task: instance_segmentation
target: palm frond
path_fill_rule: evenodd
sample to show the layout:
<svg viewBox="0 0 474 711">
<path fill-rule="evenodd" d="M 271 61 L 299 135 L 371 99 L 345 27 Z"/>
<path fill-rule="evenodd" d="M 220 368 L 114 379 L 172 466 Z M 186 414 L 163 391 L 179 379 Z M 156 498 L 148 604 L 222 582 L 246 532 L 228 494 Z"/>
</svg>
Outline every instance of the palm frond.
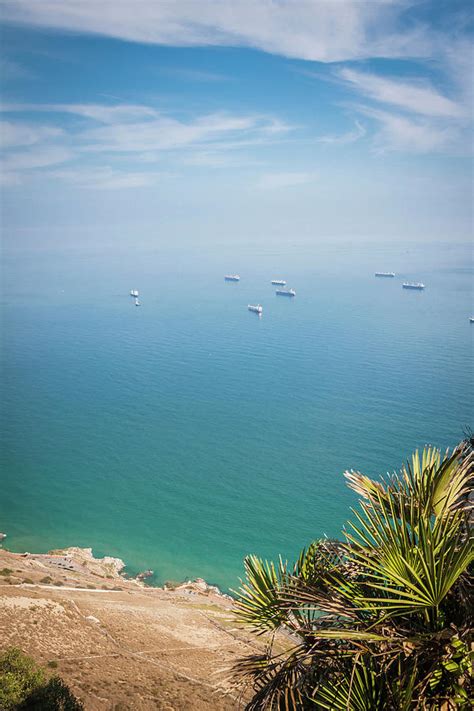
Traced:
<svg viewBox="0 0 474 711">
<path fill-rule="evenodd" d="M 299 711 L 311 707 L 341 711 L 410 711 L 416 708 L 465 708 L 472 691 L 471 662 L 473 590 L 472 575 L 474 556 L 471 513 L 474 464 L 474 439 L 470 438 L 451 453 L 428 447 L 414 454 L 399 471 L 376 482 L 358 472 L 346 472 L 346 480 L 362 499 L 344 533 L 345 541 L 314 541 L 292 566 L 280 559 L 276 565 L 253 556 L 245 560 L 246 576 L 236 602 L 237 617 L 259 634 L 273 632 L 267 652 L 242 660 L 235 668 L 236 677 L 251 683 L 254 694 L 247 711 Z M 279 627 L 286 631 L 284 651 L 275 655 L 274 636 Z"/>
</svg>

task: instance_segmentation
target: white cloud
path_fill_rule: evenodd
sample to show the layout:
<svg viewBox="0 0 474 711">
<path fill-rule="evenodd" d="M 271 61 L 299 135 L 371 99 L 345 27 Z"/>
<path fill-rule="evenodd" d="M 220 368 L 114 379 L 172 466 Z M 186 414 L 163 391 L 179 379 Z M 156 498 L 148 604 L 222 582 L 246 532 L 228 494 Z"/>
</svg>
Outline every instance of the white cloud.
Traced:
<svg viewBox="0 0 474 711">
<path fill-rule="evenodd" d="M 460 104 L 444 96 L 438 92 L 425 80 L 419 80 L 415 83 L 379 76 L 375 74 L 362 72 L 347 68 L 339 71 L 339 76 L 347 82 L 355 89 L 367 97 L 381 103 L 393 105 L 404 110 L 422 115 L 450 119 L 459 119 L 466 115 L 466 109 Z"/>
<path fill-rule="evenodd" d="M 103 189 L 108 190 L 138 188 L 150 186 L 154 185 L 164 174 L 145 172 L 121 171 L 115 170 L 110 167 L 102 167 L 89 169 L 85 168 L 74 170 L 52 171 L 48 174 L 52 177 L 60 179 L 84 189 Z"/>
<path fill-rule="evenodd" d="M 36 145 L 31 148 L 17 151 L 13 150 L 4 154 L 0 160 L 0 168 L 1 184 L 5 187 L 18 185 L 22 183 L 22 179 L 32 171 L 67 162 L 74 157 L 74 153 L 67 148 L 56 146 Z"/>
<path fill-rule="evenodd" d="M 365 127 L 361 125 L 359 121 L 355 121 L 355 128 L 351 131 L 338 135 L 326 136 L 322 136 L 317 139 L 317 142 L 332 145 L 345 145 L 353 143 L 364 137 L 366 135 L 366 131 Z"/>
<path fill-rule="evenodd" d="M 268 173 L 262 174 L 257 181 L 257 187 L 261 189 L 268 190 L 278 189 L 297 186 L 313 182 L 318 178 L 314 173 L 306 172 L 272 172 Z"/>
<path fill-rule="evenodd" d="M 0 145 L 3 149 L 18 146 L 23 146 L 32 145 L 36 143 L 60 136 L 64 133 L 62 130 L 56 127 L 31 125 L 27 123 L 0 121 Z"/>
<path fill-rule="evenodd" d="M 459 132 L 453 127 L 438 124 L 431 121 L 419 119 L 415 120 L 407 117 L 369 108 L 360 107 L 360 111 L 377 121 L 379 126 L 374 138 L 374 146 L 377 152 L 400 151 L 421 154 L 435 152 L 454 151 L 458 150 Z"/>
<path fill-rule="evenodd" d="M 283 124 L 256 116 L 239 116 L 223 113 L 216 113 L 202 116 L 186 122 L 165 116 L 153 120 L 136 123 L 117 123 L 84 131 L 80 137 L 83 144 L 83 150 L 90 152 L 141 152 L 171 150 L 201 144 L 217 144 L 224 138 L 235 137 L 237 141 L 250 135 L 276 134 L 283 131 Z"/>
<path fill-rule="evenodd" d="M 59 104 L 4 104 L 0 109 L 3 113 L 24 111 L 57 114 L 69 114 L 83 117 L 100 124 L 69 133 L 70 139 L 74 141 L 76 149 L 88 152 L 138 152 L 149 153 L 153 151 L 176 149 L 197 144 L 211 143 L 215 148 L 223 139 L 227 140 L 226 148 L 229 148 L 229 139 L 233 140 L 235 149 L 245 142 L 247 144 L 275 140 L 279 136 L 290 131 L 292 127 L 277 118 L 258 114 L 238 115 L 221 112 L 212 113 L 186 120 L 178 120 L 151 107 L 139 105 Z"/>
<path fill-rule="evenodd" d="M 35 112 L 55 114 L 72 114 L 96 121 L 100 123 L 107 124 L 114 123 L 119 121 L 124 122 L 135 121 L 138 119 L 157 117 L 160 113 L 155 109 L 149 106 L 126 104 L 111 105 L 91 104 L 6 104 L 0 105 L 0 111 L 5 113 L 10 112 Z"/>
<path fill-rule="evenodd" d="M 79 32 L 107 35 L 130 41 L 178 46 L 219 45 L 252 47 L 265 51 L 295 58 L 327 62 L 372 57 L 421 57 L 431 55 L 433 41 L 424 25 L 412 26 L 410 30 L 401 29 L 400 18 L 408 3 L 395 0 L 286 0 L 143 0 L 137 2 L 122 0 L 100 2 L 90 0 L 4 0 L 2 11 L 4 20 Z"/>
<path fill-rule="evenodd" d="M 143 187 L 154 183 L 158 174 L 142 170 L 146 164 L 162 163 L 166 153 L 168 164 L 216 167 L 238 167 L 259 164 L 254 158 L 231 155 L 246 148 L 273 144 L 292 128 L 275 117 L 257 114 L 239 115 L 220 112 L 178 120 L 151 107 L 138 105 L 60 104 L 18 105 L 11 104 L 0 107 L 4 114 L 21 112 L 49 114 L 48 119 L 62 126 L 53 125 L 45 126 L 23 122 L 3 121 L 4 155 L 1 163 L 4 174 L 4 184 L 17 184 L 22 177 L 30 178 L 34 171 L 74 160 L 79 168 L 54 172 L 54 177 L 84 187 L 108 188 Z M 101 166 L 104 154 L 109 154 L 107 160 L 118 165 L 127 154 L 127 171 L 115 170 L 113 165 Z M 57 114 L 68 114 L 84 118 L 86 123 L 68 122 Z M 44 177 L 53 177 L 53 171 L 45 170 Z"/>
<path fill-rule="evenodd" d="M 65 147 L 55 146 L 39 146 L 31 149 L 7 153 L 2 160 L 1 167 L 6 171 L 26 171 L 66 162 L 70 160 L 74 157 L 74 153 L 69 149 Z"/>
</svg>

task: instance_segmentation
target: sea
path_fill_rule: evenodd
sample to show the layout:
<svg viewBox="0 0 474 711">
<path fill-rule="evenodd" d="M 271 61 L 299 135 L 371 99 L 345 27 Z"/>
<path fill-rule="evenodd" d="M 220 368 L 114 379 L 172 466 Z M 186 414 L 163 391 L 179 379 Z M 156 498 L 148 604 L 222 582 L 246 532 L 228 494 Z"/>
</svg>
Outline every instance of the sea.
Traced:
<svg viewBox="0 0 474 711">
<path fill-rule="evenodd" d="M 301 549 L 320 536 L 340 537 L 358 497 L 346 487 L 343 472 L 351 468 L 375 477 L 398 468 L 414 450 L 430 443 L 443 449 L 456 445 L 473 422 L 473 271 L 470 245 L 449 243 L 301 242 L 295 238 L 279 244 L 163 245 L 108 247 L 11 249 L 4 254 L 2 298 L 0 530 L 8 535 L 3 544 L 12 550 L 42 552 L 68 546 L 91 547 L 96 554 L 122 557 L 130 574 L 152 568 L 151 584 L 201 577 L 227 591 L 238 589 L 246 554 L 294 560 Z M 272 278 L 284 279 L 297 291 L 294 299 L 276 296 Z M 425 282 L 422 292 L 401 289 L 404 280 Z M 240 283 L 224 282 L 225 273 L 240 273 Z M 247 304 L 263 304 L 263 316 L 248 311 Z M 396 278 L 374 278 L 377 270 L 396 272 Z M 139 289 L 141 306 L 136 308 L 129 289 Z"/>
</svg>

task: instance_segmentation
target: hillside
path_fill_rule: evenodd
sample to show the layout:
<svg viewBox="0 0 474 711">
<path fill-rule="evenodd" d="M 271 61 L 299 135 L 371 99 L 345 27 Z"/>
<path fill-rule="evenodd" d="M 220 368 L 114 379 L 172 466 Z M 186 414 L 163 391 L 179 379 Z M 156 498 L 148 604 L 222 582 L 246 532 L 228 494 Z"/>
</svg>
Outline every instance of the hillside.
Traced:
<svg viewBox="0 0 474 711">
<path fill-rule="evenodd" d="M 236 693 L 231 690 L 225 671 L 237 657 L 250 653 L 257 648 L 255 640 L 250 640 L 245 632 L 237 629 L 231 613 L 232 601 L 201 582 L 183 585 L 172 591 L 149 587 L 123 578 L 119 573 L 121 562 L 116 559 L 94 559 L 87 549 L 68 549 L 52 555 L 16 554 L 0 549 L 0 651 L 15 645 L 65 679 L 89 711 L 137 709 L 221 711 L 238 706 Z"/>
</svg>

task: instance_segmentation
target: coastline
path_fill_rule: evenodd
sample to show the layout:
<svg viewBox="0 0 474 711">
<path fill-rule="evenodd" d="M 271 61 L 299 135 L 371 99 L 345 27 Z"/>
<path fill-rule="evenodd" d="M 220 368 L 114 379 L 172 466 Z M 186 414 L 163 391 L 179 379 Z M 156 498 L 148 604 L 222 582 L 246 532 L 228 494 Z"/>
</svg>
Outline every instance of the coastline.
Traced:
<svg viewBox="0 0 474 711">
<path fill-rule="evenodd" d="M 91 547 L 84 548 L 75 546 L 53 549 L 45 553 L 15 552 L 11 551 L 1 543 L 7 538 L 6 534 L 0 534 L 0 551 L 25 561 L 35 561 L 43 567 L 60 574 L 66 572 L 70 574 L 90 574 L 106 580 L 126 582 L 141 588 L 153 589 L 177 593 L 204 595 L 210 597 L 216 597 L 232 601 L 233 597 L 221 591 L 218 586 L 208 583 L 204 578 L 186 579 L 180 582 L 168 581 L 161 586 L 144 582 L 152 575 L 154 571 L 145 571 L 133 576 L 126 571 L 126 563 L 120 558 L 111 556 L 95 557 Z"/>
<path fill-rule="evenodd" d="M 168 711 L 188 711 L 191 697 L 195 711 L 230 711 L 242 695 L 229 678 L 229 671 L 236 660 L 250 653 L 264 653 L 265 640 L 256 640 L 238 624 L 232 613 L 233 599 L 202 579 L 184 582 L 171 587 L 155 587 L 126 575 L 123 560 L 109 556 L 95 558 L 91 549 L 74 547 L 53 550 L 46 554 L 14 553 L 0 546 L 0 652 L 12 647 L 18 647 L 46 668 L 50 667 L 63 678 L 83 702 L 87 711 L 107 711 L 118 708 L 146 711 L 159 708 Z"/>
</svg>

